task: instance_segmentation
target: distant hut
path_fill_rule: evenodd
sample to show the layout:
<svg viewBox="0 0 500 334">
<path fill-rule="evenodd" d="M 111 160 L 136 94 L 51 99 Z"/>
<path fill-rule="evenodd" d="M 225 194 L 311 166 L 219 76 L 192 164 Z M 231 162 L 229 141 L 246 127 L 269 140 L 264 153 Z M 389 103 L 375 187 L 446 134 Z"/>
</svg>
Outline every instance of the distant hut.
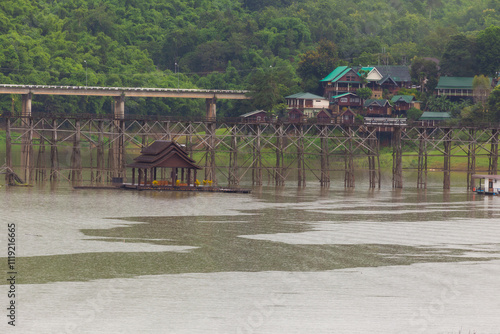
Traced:
<svg viewBox="0 0 500 334">
<path fill-rule="evenodd" d="M 239 116 L 240 117 L 242 118 L 244 122 L 253 123 L 262 123 L 267 121 L 268 119 L 267 112 L 263 110 L 258 110 L 250 112 L 249 112 Z"/>
<path fill-rule="evenodd" d="M 300 110 L 295 108 L 289 111 L 288 112 L 288 121 L 291 123 L 300 123 L 304 121 L 306 117 L 304 113 Z"/>
<path fill-rule="evenodd" d="M 331 110 L 327 109 L 323 109 L 317 114 L 316 118 L 317 116 L 318 123 L 325 124 L 335 123 L 335 118 L 333 115 Z"/>
<path fill-rule="evenodd" d="M 133 163 L 126 166 L 132 169 L 132 185 L 135 185 L 135 171 L 138 170 L 138 175 L 137 184 L 139 187 L 143 185 L 153 185 L 155 179 L 160 186 L 165 185 L 177 185 L 177 180 L 184 185 L 190 185 L 195 183 L 197 171 L 202 168 L 196 165 L 194 160 L 190 158 L 184 148 L 174 141 L 162 141 L 158 140 L 142 150 L 141 155 L 135 158 Z M 157 172 L 158 168 L 169 168 L 171 172 L 168 180 L 157 180 Z"/>
<path fill-rule="evenodd" d="M 356 113 L 349 108 L 348 108 L 339 115 L 339 123 L 344 124 L 354 124 L 355 122 Z"/>
</svg>

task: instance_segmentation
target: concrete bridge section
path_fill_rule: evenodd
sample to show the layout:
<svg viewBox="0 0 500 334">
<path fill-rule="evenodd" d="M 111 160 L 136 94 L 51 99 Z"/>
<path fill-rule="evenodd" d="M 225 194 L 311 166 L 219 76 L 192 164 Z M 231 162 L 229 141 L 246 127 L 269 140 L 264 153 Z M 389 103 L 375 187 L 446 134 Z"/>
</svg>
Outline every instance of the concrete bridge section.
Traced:
<svg viewBox="0 0 500 334">
<path fill-rule="evenodd" d="M 116 119 L 123 119 L 125 111 L 125 101 L 126 97 L 146 97 L 169 98 L 190 98 L 205 99 L 206 103 L 206 118 L 215 118 L 216 114 L 216 101 L 219 99 L 251 99 L 248 95 L 249 91 L 243 90 L 215 90 L 193 89 L 157 88 L 110 87 L 67 86 L 37 85 L 20 85 L 0 84 L 0 94 L 15 94 L 22 95 L 22 116 L 31 116 L 32 104 L 33 95 L 62 95 L 85 96 L 109 96 L 114 97 L 114 114 Z"/>
</svg>

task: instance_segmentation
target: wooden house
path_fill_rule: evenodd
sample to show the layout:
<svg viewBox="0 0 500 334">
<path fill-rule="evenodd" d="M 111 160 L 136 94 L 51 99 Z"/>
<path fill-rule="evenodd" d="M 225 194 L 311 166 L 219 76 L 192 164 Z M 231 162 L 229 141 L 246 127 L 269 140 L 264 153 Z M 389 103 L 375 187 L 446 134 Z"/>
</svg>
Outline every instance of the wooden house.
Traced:
<svg viewBox="0 0 500 334">
<path fill-rule="evenodd" d="M 377 82 L 381 90 L 387 90 L 392 95 L 396 94 L 399 89 L 404 88 L 410 89 L 412 86 L 410 71 L 408 66 L 400 65 L 377 65 L 376 68 L 383 77 Z"/>
<path fill-rule="evenodd" d="M 362 102 L 361 100 L 356 94 L 352 93 L 345 93 L 340 95 L 332 96 L 331 99 L 330 104 L 330 108 L 337 112 L 338 112 L 344 108 L 358 108 L 362 107 Z"/>
<path fill-rule="evenodd" d="M 474 77 L 451 77 L 443 76 L 439 78 L 438 84 L 435 89 L 435 94 L 439 96 L 446 96 L 453 100 L 468 99 L 472 99 L 474 96 L 473 81 Z M 489 78 L 491 84 L 494 82 Z"/>
<path fill-rule="evenodd" d="M 136 184 L 135 171 L 138 170 L 137 187 L 155 185 L 155 181 L 160 185 L 177 185 L 179 179 L 179 184 L 188 185 L 195 184 L 197 171 L 202 168 L 196 165 L 194 160 L 190 158 L 184 148 L 174 141 L 165 141 L 159 140 L 154 142 L 149 146 L 141 150 L 141 155 L 135 158 L 133 163 L 126 166 L 132 169 L 132 186 Z M 165 180 L 158 180 L 158 169 L 162 168 L 170 169 L 170 176 Z"/>
<path fill-rule="evenodd" d="M 425 113 L 424 111 L 419 120 L 423 126 L 434 126 L 440 123 L 441 122 L 451 119 L 451 116 L 449 112 L 432 112 L 426 111 Z"/>
<path fill-rule="evenodd" d="M 336 118 L 333 114 L 331 110 L 327 109 L 323 109 L 316 115 L 318 123 L 323 124 L 331 124 L 335 123 L 335 118 Z"/>
<path fill-rule="evenodd" d="M 419 109 L 420 109 L 420 101 L 416 101 L 413 95 L 396 95 L 391 99 L 391 103 L 393 107 L 394 111 L 395 111 L 399 114 L 405 113 L 406 111 L 413 107 Z"/>
<path fill-rule="evenodd" d="M 339 115 L 338 119 L 338 123 L 343 124 L 354 124 L 355 122 L 356 113 L 352 110 L 349 107 L 348 109 L 344 111 Z"/>
<path fill-rule="evenodd" d="M 369 99 L 365 101 L 364 106 L 366 113 L 366 115 L 371 116 L 382 116 L 384 117 L 393 115 L 392 114 L 392 107 L 388 100 L 382 99 Z"/>
<path fill-rule="evenodd" d="M 329 107 L 329 101 L 323 97 L 309 93 L 299 93 L 288 96 L 286 96 L 285 99 L 289 109 L 298 109 L 302 111 L 306 117 L 313 117 L 321 110 Z"/>
<path fill-rule="evenodd" d="M 288 122 L 293 123 L 300 123 L 305 121 L 306 117 L 304 113 L 300 110 L 295 108 L 288 111 Z"/>
<path fill-rule="evenodd" d="M 267 122 L 271 119 L 268 116 L 267 112 L 263 110 L 256 110 L 239 116 L 241 118 L 243 122 L 250 123 L 260 123 Z"/>
<path fill-rule="evenodd" d="M 324 78 L 321 81 L 325 90 L 324 92 L 324 96 L 331 100 L 331 97 L 345 93 L 349 93 L 350 92 L 355 93 L 357 89 L 362 88 L 362 82 L 358 72 L 351 68 L 347 66 L 339 66 L 337 68 Z"/>
</svg>

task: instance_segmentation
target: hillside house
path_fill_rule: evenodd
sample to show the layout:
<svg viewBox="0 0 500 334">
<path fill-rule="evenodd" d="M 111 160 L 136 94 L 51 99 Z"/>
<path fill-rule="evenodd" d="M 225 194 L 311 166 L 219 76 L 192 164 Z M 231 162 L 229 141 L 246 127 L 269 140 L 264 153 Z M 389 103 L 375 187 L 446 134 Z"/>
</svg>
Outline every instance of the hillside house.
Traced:
<svg viewBox="0 0 500 334">
<path fill-rule="evenodd" d="M 323 124 L 330 124 L 335 123 L 335 121 L 336 117 L 333 114 L 331 110 L 327 109 L 323 109 L 316 115 L 318 123 Z"/>
<path fill-rule="evenodd" d="M 288 111 L 288 121 L 291 123 L 299 123 L 304 122 L 307 117 L 306 116 L 301 110 L 295 108 Z"/>
<path fill-rule="evenodd" d="M 384 117 L 391 116 L 392 114 L 392 107 L 388 100 L 384 99 L 369 99 L 365 101 L 364 106 L 366 113 L 367 116 L 380 116 Z"/>
<path fill-rule="evenodd" d="M 414 96 L 410 95 L 395 95 L 391 100 L 390 102 L 393 107 L 393 110 L 398 114 L 400 115 L 408 110 L 413 107 L 419 109 L 420 109 L 420 101 L 416 101 Z"/>
<path fill-rule="evenodd" d="M 347 107 L 348 108 L 358 108 L 362 107 L 362 102 L 361 100 L 356 94 L 352 93 L 345 93 L 340 95 L 332 96 L 331 99 L 330 104 L 330 108 L 335 111 L 338 112 L 343 108 Z"/>
<path fill-rule="evenodd" d="M 253 123 L 261 123 L 269 121 L 269 118 L 267 112 L 263 110 L 257 110 L 239 116 L 242 118 L 244 122 Z"/>
<path fill-rule="evenodd" d="M 350 92 L 355 93 L 357 89 L 363 87 L 363 82 L 365 82 L 364 86 L 369 88 L 373 91 L 372 98 L 377 99 L 381 99 L 385 89 L 391 94 L 396 94 L 399 89 L 404 88 L 411 88 L 412 85 L 409 67 L 405 66 L 396 66 L 376 65 L 378 66 L 355 67 L 339 66 L 321 81 L 325 90 L 323 95 L 328 98 Z"/>
<path fill-rule="evenodd" d="M 321 96 L 316 95 L 309 93 L 299 93 L 288 96 L 286 96 L 285 99 L 289 109 L 298 109 L 302 111 L 306 117 L 314 117 L 316 113 L 325 108 L 329 108 L 329 100 Z"/>
</svg>

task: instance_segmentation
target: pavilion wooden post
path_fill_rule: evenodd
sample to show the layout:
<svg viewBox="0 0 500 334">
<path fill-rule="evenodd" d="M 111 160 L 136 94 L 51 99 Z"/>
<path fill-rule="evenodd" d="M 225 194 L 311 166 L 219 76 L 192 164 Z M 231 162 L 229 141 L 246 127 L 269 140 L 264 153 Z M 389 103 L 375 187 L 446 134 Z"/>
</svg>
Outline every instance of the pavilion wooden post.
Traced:
<svg viewBox="0 0 500 334">
<path fill-rule="evenodd" d="M 132 177 L 131 184 L 134 185 L 135 183 L 135 168 L 132 168 Z"/>
</svg>

